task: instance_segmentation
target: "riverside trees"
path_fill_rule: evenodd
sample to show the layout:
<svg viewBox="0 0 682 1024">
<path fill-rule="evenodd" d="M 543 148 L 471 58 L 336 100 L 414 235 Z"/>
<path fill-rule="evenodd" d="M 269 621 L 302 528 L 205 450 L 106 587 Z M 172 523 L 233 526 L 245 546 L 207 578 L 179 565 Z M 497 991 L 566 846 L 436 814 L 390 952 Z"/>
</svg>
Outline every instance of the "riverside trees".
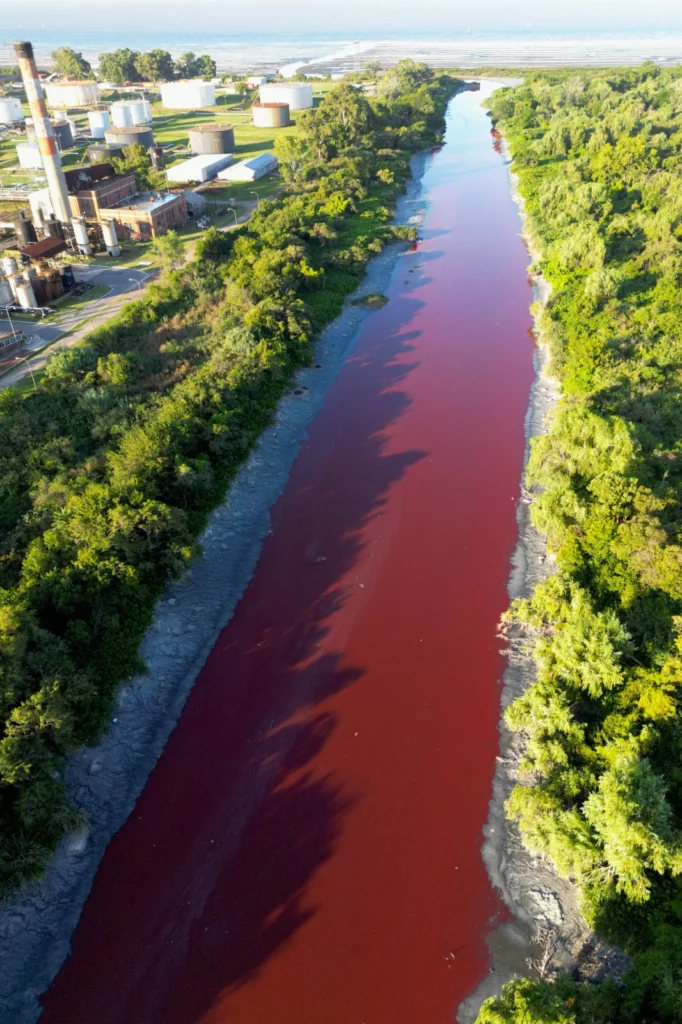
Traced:
<svg viewBox="0 0 682 1024">
<path fill-rule="evenodd" d="M 325 132 L 344 141 L 345 89 L 308 120 L 293 187 L 276 201 L 262 202 L 250 222 L 228 235 L 212 231 L 199 241 L 194 262 L 168 273 L 144 298 L 128 304 L 116 319 L 50 361 L 39 387 L 25 397 L 12 388 L 0 393 L 0 889 L 37 874 L 75 813 L 66 800 L 61 772 L 65 755 L 76 745 L 93 742 L 107 725 L 117 684 L 140 668 L 138 647 L 166 581 L 187 566 L 207 517 L 270 418 L 296 367 L 310 358 L 313 335 L 341 310 L 346 295 L 358 284 L 368 258 L 405 231 L 390 227 L 391 206 L 407 180 L 411 151 L 437 142 L 447 102 L 458 83 L 448 76 L 430 76 L 413 90 L 362 108 L 366 126 L 322 162 L 315 153 L 318 115 Z M 428 123 L 419 111 L 429 101 L 433 109 Z"/>
<path fill-rule="evenodd" d="M 507 710 L 507 724 L 527 739 L 520 779 L 507 806 L 529 848 L 552 859 L 558 870 L 576 881 L 588 920 L 635 957 L 624 991 L 610 988 L 598 1013 L 593 1002 L 599 991 L 562 981 L 551 990 L 531 981 L 516 982 L 481 1011 L 480 1022 L 543 1020 L 631 1022 L 682 1022 L 682 466 L 682 291 L 682 73 L 648 66 L 638 70 L 530 75 L 522 86 L 494 94 L 490 110 L 510 143 L 539 267 L 554 288 L 540 325 L 565 392 L 547 433 L 534 442 L 527 476 L 535 495 L 531 515 L 557 558 L 557 572 L 526 601 L 516 602 L 507 617 L 524 631 L 537 663 L 537 682 Z"/>
</svg>

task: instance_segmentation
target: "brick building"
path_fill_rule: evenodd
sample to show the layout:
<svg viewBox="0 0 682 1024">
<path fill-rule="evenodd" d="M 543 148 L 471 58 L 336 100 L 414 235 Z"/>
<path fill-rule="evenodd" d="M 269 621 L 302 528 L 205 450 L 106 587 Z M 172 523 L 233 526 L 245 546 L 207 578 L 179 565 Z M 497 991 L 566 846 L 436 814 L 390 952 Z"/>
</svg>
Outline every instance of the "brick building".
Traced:
<svg viewBox="0 0 682 1024">
<path fill-rule="evenodd" d="M 89 220 L 101 221 L 101 211 L 112 207 L 136 194 L 138 189 L 135 178 L 132 174 L 116 175 L 110 163 L 104 163 L 67 171 L 65 173 L 72 215 L 84 217 Z"/>
<path fill-rule="evenodd" d="M 185 224 L 188 218 L 188 205 L 183 194 L 138 193 L 129 200 L 120 202 L 116 207 L 101 211 L 101 219 L 114 220 L 118 237 L 145 241 L 164 234 L 169 230 L 177 228 Z"/>
</svg>

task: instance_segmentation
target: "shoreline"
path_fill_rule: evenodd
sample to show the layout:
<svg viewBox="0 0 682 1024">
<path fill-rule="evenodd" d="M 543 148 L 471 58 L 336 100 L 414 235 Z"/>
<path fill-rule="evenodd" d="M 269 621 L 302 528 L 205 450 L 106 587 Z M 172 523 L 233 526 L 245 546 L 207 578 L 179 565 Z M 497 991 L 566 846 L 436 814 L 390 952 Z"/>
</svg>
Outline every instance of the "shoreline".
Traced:
<svg viewBox="0 0 682 1024">
<path fill-rule="evenodd" d="M 67 759 L 65 778 L 68 795 L 88 817 L 88 826 L 63 838 L 42 877 L 0 905 L 0 1024 L 34 1024 L 42 1012 L 38 1000 L 50 985 L 70 951 L 70 942 L 106 847 L 129 816 L 167 742 L 207 656 L 230 619 L 258 564 L 262 543 L 270 531 L 270 510 L 284 489 L 308 427 L 325 402 L 329 390 L 356 343 L 360 326 L 373 311 L 350 300 L 385 291 L 400 259 L 412 244 L 396 241 L 368 263 L 361 284 L 347 299 L 343 311 L 321 334 L 315 343 L 314 364 L 296 373 L 290 390 L 280 401 L 274 423 L 266 429 L 235 478 L 222 504 L 213 511 L 200 541 L 202 552 L 185 575 L 167 586 L 139 652 L 148 670 L 119 687 L 110 730 L 98 746 L 74 751 Z M 422 178 L 429 151 L 413 155 L 406 192 L 397 200 L 392 224 L 421 226 L 430 201 L 422 192 Z"/>
<path fill-rule="evenodd" d="M 524 737 L 509 731 L 504 722 L 504 710 L 535 681 L 534 660 L 514 647 L 521 634 L 512 626 L 508 638 L 508 665 L 501 680 L 500 741 L 487 822 L 483 829 L 482 856 L 492 884 L 509 911 L 509 917 L 485 936 L 490 952 L 490 969 L 484 981 L 458 1006 L 457 1024 L 473 1024 L 485 999 L 499 995 L 503 985 L 518 976 L 536 976 L 526 960 L 539 954 L 538 929 L 554 930 L 560 945 L 553 962 L 566 968 L 575 963 L 593 935 L 578 906 L 576 892 L 571 882 L 560 877 L 548 860 L 530 853 L 522 844 L 517 826 L 506 817 L 505 804 L 516 782 L 516 768 L 523 754 Z M 544 432 L 560 397 L 559 382 L 548 373 L 549 352 L 536 326 L 537 347 L 534 356 L 535 379 L 532 383 L 524 425 L 525 447 L 517 514 L 519 537 L 511 559 L 511 569 L 507 585 L 510 605 L 517 598 L 529 596 L 537 585 L 550 575 L 553 562 L 544 538 L 531 523 L 525 480 L 532 438 Z M 503 135 L 502 150 L 509 170 L 510 192 L 520 214 L 523 238 L 532 260 L 537 257 L 527 233 L 524 208 Z M 532 276 L 532 302 L 545 305 L 552 289 L 540 275 Z"/>
</svg>

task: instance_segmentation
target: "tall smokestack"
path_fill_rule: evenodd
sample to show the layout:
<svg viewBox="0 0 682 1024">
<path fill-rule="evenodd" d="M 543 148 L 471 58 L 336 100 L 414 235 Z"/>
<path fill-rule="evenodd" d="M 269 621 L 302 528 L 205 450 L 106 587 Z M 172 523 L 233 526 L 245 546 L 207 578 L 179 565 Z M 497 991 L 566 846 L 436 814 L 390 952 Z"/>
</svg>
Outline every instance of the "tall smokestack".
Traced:
<svg viewBox="0 0 682 1024">
<path fill-rule="evenodd" d="M 25 42 L 14 42 L 14 49 L 22 77 L 34 124 L 36 136 L 42 157 L 55 217 L 64 224 L 70 224 L 72 219 L 66 182 L 59 158 L 57 141 L 49 117 L 33 54 L 32 43 Z"/>
</svg>

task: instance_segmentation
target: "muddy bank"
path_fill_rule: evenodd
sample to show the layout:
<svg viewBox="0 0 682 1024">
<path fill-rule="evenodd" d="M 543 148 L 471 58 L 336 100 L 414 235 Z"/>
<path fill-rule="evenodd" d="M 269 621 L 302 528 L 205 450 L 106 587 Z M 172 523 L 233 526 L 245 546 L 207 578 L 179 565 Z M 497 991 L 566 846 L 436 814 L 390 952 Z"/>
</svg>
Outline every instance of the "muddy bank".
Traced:
<svg viewBox="0 0 682 1024">
<path fill-rule="evenodd" d="M 484 829 L 483 858 L 492 882 L 511 913 L 511 919 L 504 922 L 487 937 L 491 958 L 490 973 L 477 990 L 460 1005 L 457 1018 L 459 1024 L 472 1024 L 484 1000 L 498 994 L 504 984 L 515 977 L 534 974 L 526 961 L 541 954 L 541 934 L 553 933 L 559 945 L 554 962 L 568 968 L 575 964 L 592 940 L 592 933 L 578 908 L 576 891 L 569 881 L 560 877 L 546 859 L 531 854 L 523 845 L 516 825 L 505 817 L 505 804 L 517 780 L 518 766 L 524 751 L 524 737 L 509 731 L 504 722 L 505 709 L 535 681 L 535 663 L 521 650 L 521 634 L 513 628 L 509 632 L 508 665 L 502 681 L 501 698 L 500 743 L 488 821 Z M 532 525 L 530 517 L 530 497 L 524 485 L 532 438 L 545 432 L 560 396 L 559 382 L 548 373 L 549 351 L 536 327 L 537 348 L 534 356 L 535 378 L 532 385 L 525 425 L 526 442 L 520 500 L 517 507 L 519 539 L 512 558 L 512 568 L 508 582 L 509 601 L 530 596 L 538 584 L 552 572 L 552 559 L 547 550 L 545 539 Z M 549 300 L 550 286 L 540 275 L 532 278 L 533 301 L 543 306 Z M 510 188 L 523 224 L 524 210 L 515 175 L 510 171 Z M 532 260 L 539 258 L 525 229 L 523 235 Z M 512 161 L 501 137 L 501 148 L 509 165 Z"/>
<path fill-rule="evenodd" d="M 281 401 L 275 423 L 268 428 L 235 480 L 224 503 L 212 515 L 201 541 L 203 553 L 183 579 L 170 584 L 140 650 L 148 670 L 120 689 L 110 731 L 98 747 L 77 751 L 68 760 L 65 776 L 70 799 L 87 815 L 88 827 L 63 839 L 43 880 L 30 885 L 0 908 L 0 1021 L 4 1024 L 32 1024 L 39 1016 L 38 996 L 48 988 L 69 951 L 69 944 L 107 844 L 129 816 L 178 719 L 192 687 L 218 637 L 228 623 L 257 566 L 263 541 L 270 531 L 269 511 L 284 489 L 310 422 L 322 407 L 330 387 L 354 345 L 360 325 L 374 313 L 361 305 L 348 306 L 319 338 L 314 366 L 298 373 L 294 390 Z M 412 159 L 412 177 L 405 195 L 397 203 L 395 223 L 420 225 L 429 202 L 419 188 L 427 156 L 419 155 Z M 407 246 L 393 244 L 371 262 L 356 297 L 384 292 Z"/>
</svg>

